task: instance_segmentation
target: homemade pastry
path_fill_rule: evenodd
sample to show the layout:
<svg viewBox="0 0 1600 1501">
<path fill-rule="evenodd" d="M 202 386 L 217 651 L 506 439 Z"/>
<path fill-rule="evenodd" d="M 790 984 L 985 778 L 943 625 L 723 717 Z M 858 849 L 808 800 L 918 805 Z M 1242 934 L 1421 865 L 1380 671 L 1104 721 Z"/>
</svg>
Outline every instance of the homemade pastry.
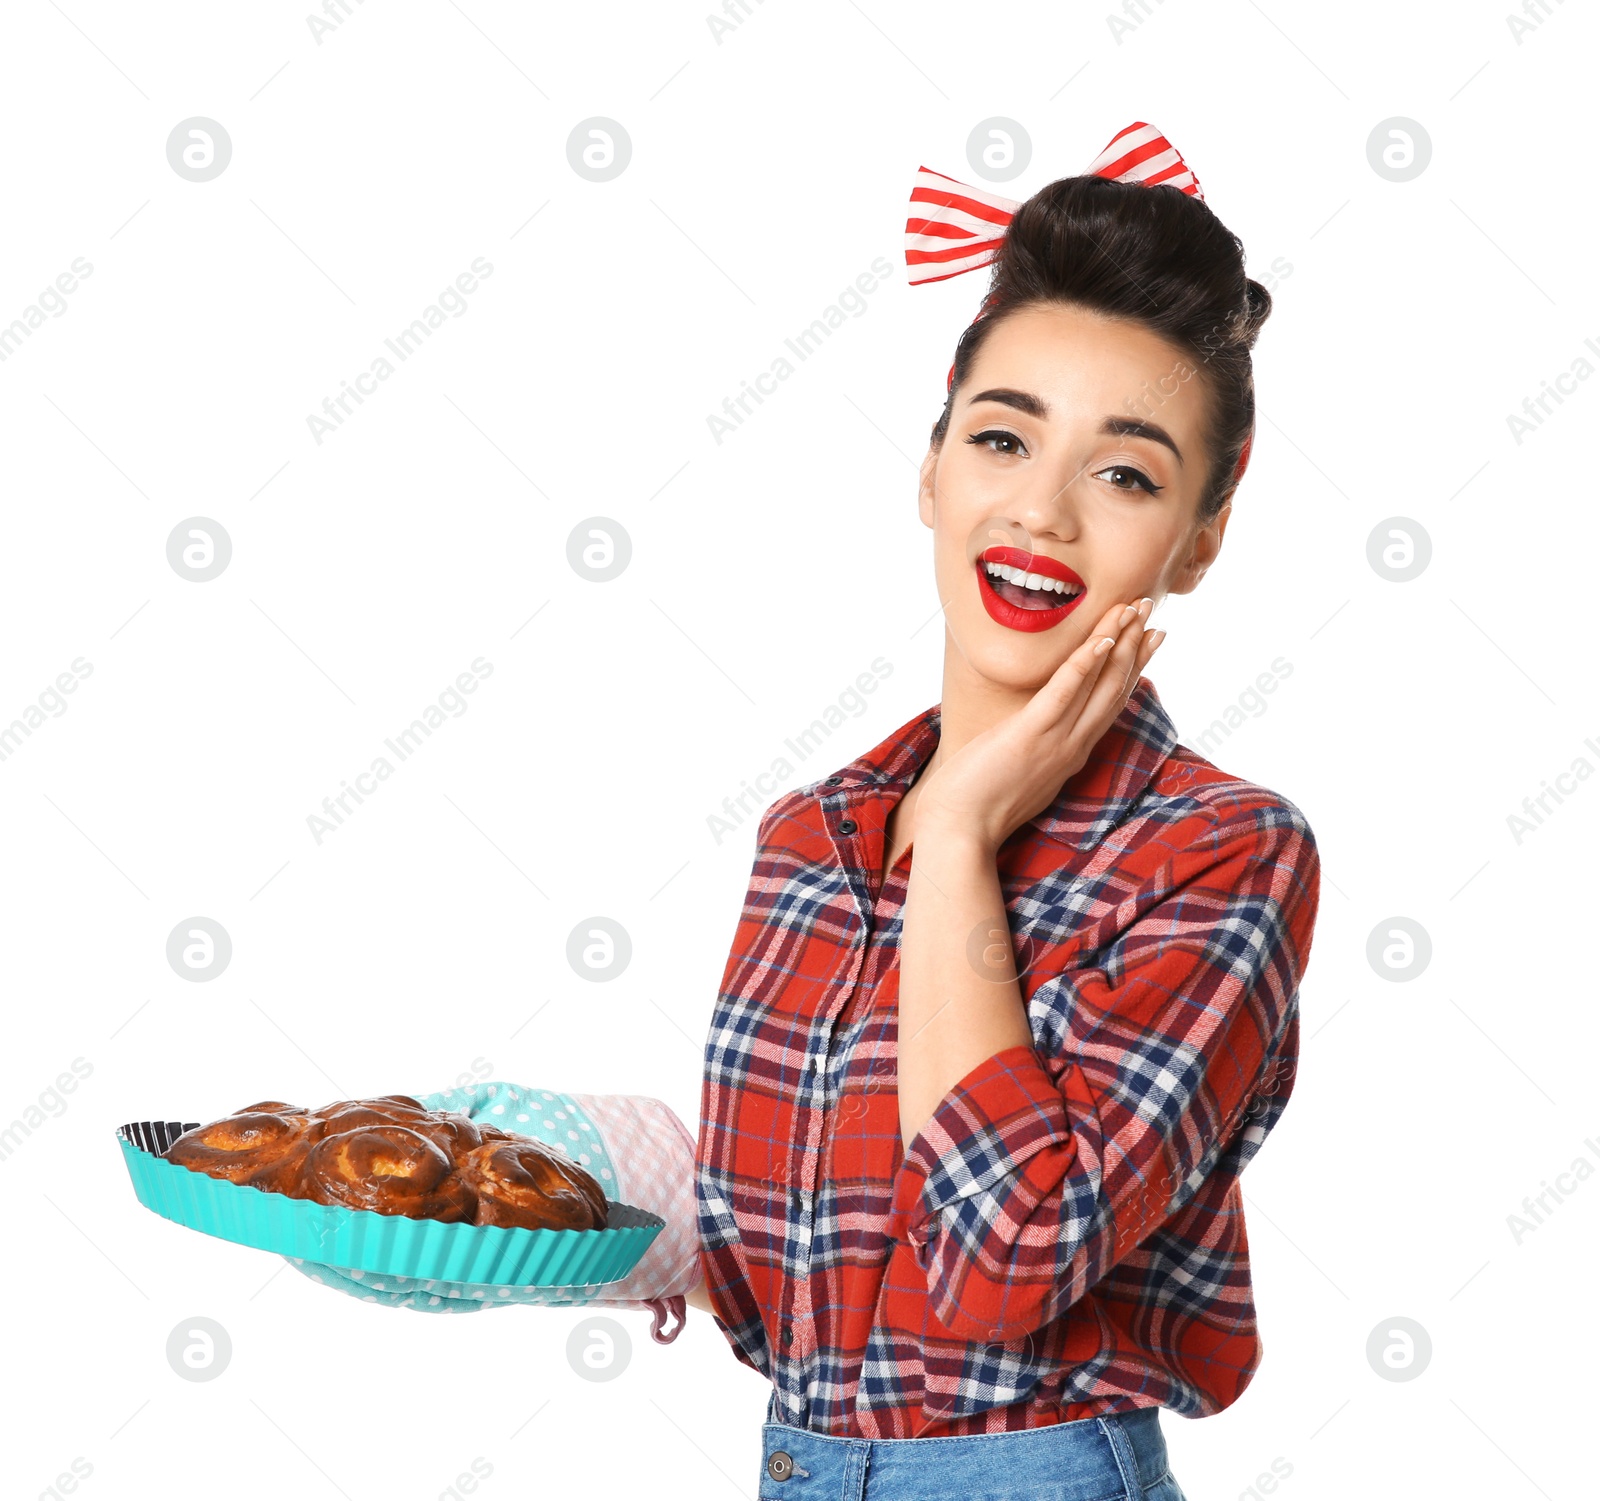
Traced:
<svg viewBox="0 0 1600 1501">
<path fill-rule="evenodd" d="M 362 1125 L 324 1135 L 309 1152 L 301 1173 L 302 1195 L 323 1204 L 453 1222 L 472 1222 L 477 1205 L 476 1195 L 455 1173 L 455 1164 L 445 1150 L 422 1134 L 397 1124 Z"/>
<path fill-rule="evenodd" d="M 187 1132 L 174 1141 L 166 1154 L 169 1161 L 236 1183 L 269 1178 L 278 1183 L 294 1183 L 311 1148 L 323 1130 L 323 1122 L 305 1111 L 277 1102 L 256 1103 L 230 1116 Z"/>
<path fill-rule="evenodd" d="M 607 1226 L 607 1201 L 596 1179 L 555 1147 L 478 1122 L 459 1112 L 431 1111 L 406 1094 L 337 1101 L 313 1110 L 279 1101 L 263 1101 L 178 1136 L 163 1156 L 185 1168 L 293 1198 L 414 1218 L 530 1229 L 601 1229 Z"/>
<path fill-rule="evenodd" d="M 527 1215 L 541 1214 L 561 1228 L 583 1229 L 606 1224 L 606 1200 L 597 1182 L 581 1169 L 572 1174 L 570 1159 L 539 1141 L 524 1138 L 486 1141 L 461 1157 L 458 1168 L 460 1180 L 477 1195 L 477 1224 L 519 1225 Z"/>
</svg>

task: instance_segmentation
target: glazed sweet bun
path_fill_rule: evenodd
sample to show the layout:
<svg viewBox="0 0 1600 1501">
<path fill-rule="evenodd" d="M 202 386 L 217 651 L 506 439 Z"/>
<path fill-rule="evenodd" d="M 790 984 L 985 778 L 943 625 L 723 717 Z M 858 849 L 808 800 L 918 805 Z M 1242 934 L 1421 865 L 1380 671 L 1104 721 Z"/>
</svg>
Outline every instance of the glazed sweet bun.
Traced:
<svg viewBox="0 0 1600 1501">
<path fill-rule="evenodd" d="M 294 1176 L 322 1131 L 322 1123 L 304 1112 L 292 1113 L 289 1107 L 265 1108 L 277 1102 L 263 1103 L 180 1135 L 164 1154 L 170 1162 L 237 1183 L 249 1182 L 261 1175 Z"/>
<path fill-rule="evenodd" d="M 471 1221 L 476 1207 L 475 1196 L 455 1173 L 452 1158 L 430 1139 L 401 1125 L 366 1125 L 323 1136 L 308 1153 L 300 1179 L 306 1197 L 320 1203 L 448 1222 Z"/>
<path fill-rule="evenodd" d="M 530 1216 L 541 1216 L 558 1228 L 585 1229 L 603 1228 L 606 1224 L 606 1200 L 595 1179 L 563 1154 L 532 1139 L 489 1140 L 466 1154 L 458 1167 L 462 1180 L 477 1194 L 479 1224 L 522 1226 Z"/>
<path fill-rule="evenodd" d="M 472 1119 L 461 1112 L 431 1111 L 413 1097 L 399 1094 L 333 1102 L 313 1110 L 270 1099 L 180 1135 L 163 1155 L 176 1165 L 265 1191 L 329 1205 L 446 1222 L 533 1229 L 601 1229 L 607 1227 L 609 1206 L 595 1177 L 559 1150 Z"/>
<path fill-rule="evenodd" d="M 440 1147 L 453 1162 L 463 1153 L 479 1145 L 483 1139 L 482 1130 L 470 1117 L 458 1112 L 429 1111 L 419 1106 L 414 1109 L 379 1101 L 356 1101 L 328 1107 L 322 1117 L 326 1122 L 325 1134 L 334 1134 L 370 1126 L 391 1125 L 401 1126 L 421 1134 Z M 398 1096 L 387 1100 L 403 1100 L 409 1097 Z"/>
</svg>

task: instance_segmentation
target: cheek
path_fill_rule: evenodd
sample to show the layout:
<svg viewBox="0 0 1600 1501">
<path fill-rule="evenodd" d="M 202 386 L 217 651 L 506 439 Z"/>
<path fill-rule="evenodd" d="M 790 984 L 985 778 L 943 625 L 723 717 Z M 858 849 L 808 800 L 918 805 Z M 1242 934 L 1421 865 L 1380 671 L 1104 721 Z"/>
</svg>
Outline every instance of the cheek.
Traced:
<svg viewBox="0 0 1600 1501">
<path fill-rule="evenodd" d="M 1099 507 L 1091 520 L 1095 547 L 1123 561 L 1131 568 L 1162 567 L 1179 546 L 1181 539 L 1169 517 L 1155 515 L 1136 505 L 1125 503 Z"/>
<path fill-rule="evenodd" d="M 1022 471 L 1010 471 L 983 447 L 973 445 L 958 437 L 950 437 L 937 477 L 940 485 L 938 500 L 940 506 L 953 512 L 966 512 L 972 521 L 993 507 L 994 501 L 1011 493 Z"/>
<path fill-rule="evenodd" d="M 942 591 L 948 591 L 958 586 L 969 571 L 968 555 L 959 537 L 952 534 L 943 539 L 937 548 L 935 570 Z"/>
</svg>

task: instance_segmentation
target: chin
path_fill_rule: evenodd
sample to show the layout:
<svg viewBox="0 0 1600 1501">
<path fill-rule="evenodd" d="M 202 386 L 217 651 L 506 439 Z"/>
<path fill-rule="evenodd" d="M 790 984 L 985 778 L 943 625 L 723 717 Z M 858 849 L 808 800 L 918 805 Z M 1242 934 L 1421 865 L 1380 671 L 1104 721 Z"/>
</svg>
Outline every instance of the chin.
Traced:
<svg viewBox="0 0 1600 1501">
<path fill-rule="evenodd" d="M 986 618 L 974 623 L 964 639 L 967 646 L 964 656 L 977 676 L 999 687 L 1013 691 L 1036 691 L 1046 683 L 1084 639 L 1081 628 L 1070 633 L 1064 629 L 1031 636 L 1010 632 Z"/>
</svg>

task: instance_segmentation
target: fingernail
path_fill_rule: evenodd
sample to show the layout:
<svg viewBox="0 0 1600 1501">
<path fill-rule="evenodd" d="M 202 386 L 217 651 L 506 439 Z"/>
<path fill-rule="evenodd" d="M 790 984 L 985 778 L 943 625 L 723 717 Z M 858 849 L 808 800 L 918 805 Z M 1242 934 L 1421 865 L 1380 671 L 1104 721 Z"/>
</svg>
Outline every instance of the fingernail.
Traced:
<svg viewBox="0 0 1600 1501">
<path fill-rule="evenodd" d="M 1124 626 L 1138 613 L 1137 606 L 1130 604 L 1125 607 L 1119 619 L 1119 627 Z"/>
<path fill-rule="evenodd" d="M 1092 654 L 1095 658 L 1101 656 L 1115 644 L 1115 637 L 1109 637 L 1102 638 L 1095 648 Z"/>
<path fill-rule="evenodd" d="M 1155 633 L 1152 646 L 1152 654 L 1158 649 L 1166 637 L 1167 633 L 1164 629 Z"/>
</svg>

